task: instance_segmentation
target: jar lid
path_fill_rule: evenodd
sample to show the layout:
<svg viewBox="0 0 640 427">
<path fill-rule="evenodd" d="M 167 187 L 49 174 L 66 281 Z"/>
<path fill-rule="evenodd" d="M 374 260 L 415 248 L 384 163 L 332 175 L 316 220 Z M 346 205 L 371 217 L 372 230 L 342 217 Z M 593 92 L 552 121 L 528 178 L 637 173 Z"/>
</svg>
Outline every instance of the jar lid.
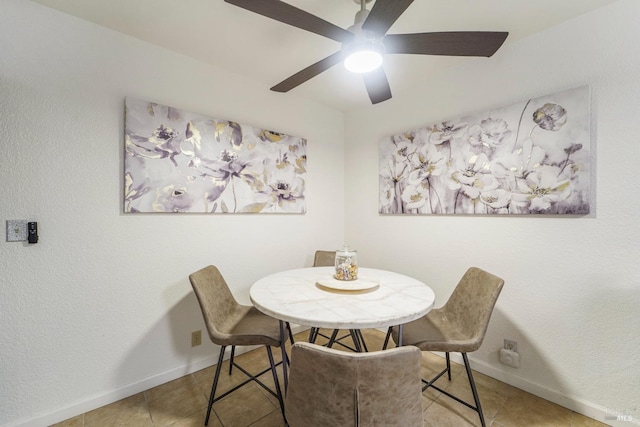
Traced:
<svg viewBox="0 0 640 427">
<path fill-rule="evenodd" d="M 336 252 L 344 253 L 346 254 L 353 253 L 357 253 L 357 250 L 350 248 L 346 243 L 341 249 L 337 249 Z"/>
</svg>

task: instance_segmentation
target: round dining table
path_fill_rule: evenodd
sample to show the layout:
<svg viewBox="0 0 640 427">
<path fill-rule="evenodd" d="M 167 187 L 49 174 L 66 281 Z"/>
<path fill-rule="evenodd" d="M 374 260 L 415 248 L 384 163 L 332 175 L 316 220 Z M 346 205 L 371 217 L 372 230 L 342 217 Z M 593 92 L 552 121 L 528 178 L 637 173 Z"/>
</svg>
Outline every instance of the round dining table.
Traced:
<svg viewBox="0 0 640 427">
<path fill-rule="evenodd" d="M 417 319 L 428 313 L 434 305 L 435 295 L 432 289 L 424 283 L 414 278 L 390 271 L 368 268 L 359 268 L 357 280 L 349 281 L 335 280 L 335 267 L 311 267 L 280 272 L 266 276 L 256 281 L 250 288 L 250 298 L 253 304 L 258 310 L 279 320 L 283 354 L 285 358 L 284 345 L 286 340 L 283 321 L 318 328 L 343 329 L 356 330 L 370 328 L 381 328 L 397 326 L 401 329 L 403 324 Z M 286 367 L 284 372 L 285 386 L 287 383 Z"/>
<path fill-rule="evenodd" d="M 335 269 L 331 267 L 311 267 L 280 272 L 258 279 L 250 289 L 250 298 L 255 307 L 264 313 L 281 320 L 306 326 L 336 329 L 354 329 L 377 328 L 400 325 L 424 316 L 433 307 L 435 296 L 431 288 L 419 280 L 394 272 L 369 268 L 359 268 L 358 279 L 353 281 L 339 281 L 334 278 Z"/>
</svg>

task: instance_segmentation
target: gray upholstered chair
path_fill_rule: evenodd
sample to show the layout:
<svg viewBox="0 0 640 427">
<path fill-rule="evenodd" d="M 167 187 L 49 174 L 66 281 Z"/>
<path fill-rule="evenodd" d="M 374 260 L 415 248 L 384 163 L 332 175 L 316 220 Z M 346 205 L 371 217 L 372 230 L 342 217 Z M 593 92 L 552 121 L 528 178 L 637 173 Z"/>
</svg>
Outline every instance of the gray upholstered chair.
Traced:
<svg viewBox="0 0 640 427">
<path fill-rule="evenodd" d="M 320 333 L 318 328 L 311 327 L 310 332 L 309 341 L 314 343 L 318 335 L 321 335 L 329 340 L 328 347 L 332 347 L 334 343 L 340 345 L 350 350 L 359 352 L 363 350 L 368 351 L 364 338 L 360 330 L 349 330 L 349 334 L 338 337 L 339 330 L 335 329 L 330 337 Z M 317 250 L 315 253 L 313 267 L 335 266 L 335 251 Z M 351 337 L 354 343 L 355 349 L 341 342 L 344 338 Z"/>
<path fill-rule="evenodd" d="M 254 381 L 265 389 L 278 399 L 284 416 L 284 405 L 271 347 L 280 347 L 280 326 L 277 320 L 262 313 L 254 307 L 241 305 L 234 298 L 226 282 L 218 269 L 211 265 L 191 274 L 189 278 L 200 306 L 211 342 L 220 346 L 220 351 L 212 387 L 205 422 L 207 426 L 213 404 L 249 382 Z M 255 375 L 251 374 L 235 362 L 233 358 L 233 351 L 237 345 L 247 345 L 252 346 L 261 345 L 265 346 L 270 363 L 270 367 Z M 226 346 L 232 346 L 230 369 L 234 366 L 247 375 L 248 379 L 217 397 L 215 395 Z M 260 381 L 258 377 L 271 370 L 276 390 L 275 392 Z"/>
<path fill-rule="evenodd" d="M 309 343 L 298 342 L 291 348 L 291 360 L 288 393 L 286 399 L 286 417 L 290 427 L 394 426 L 411 427 L 423 426 L 422 413 L 422 399 L 420 369 L 421 357 L 420 350 L 412 346 L 401 347 L 388 350 L 365 353 L 352 353 L 324 347 Z"/>
<path fill-rule="evenodd" d="M 329 266 L 335 266 L 335 258 L 336 252 L 334 251 L 317 250 L 315 253 L 313 267 Z"/>
<path fill-rule="evenodd" d="M 493 309 L 504 284 L 502 279 L 492 274 L 475 267 L 471 267 L 466 272 L 443 307 L 431 311 L 423 317 L 404 325 L 402 339 L 403 345 L 415 345 L 423 351 L 445 352 L 446 360 L 446 368 L 429 381 L 423 380 L 424 385 L 423 391 L 431 387 L 463 404 L 477 412 L 483 427 L 485 422 L 480 402 L 467 355 L 479 348 L 483 341 Z M 475 406 L 466 402 L 435 385 L 434 382 L 446 373 L 451 381 L 450 359 L 449 352 L 461 352 L 469 382 L 473 394 Z M 394 341 L 398 343 L 398 328 L 394 327 L 389 331 L 393 336 Z"/>
</svg>

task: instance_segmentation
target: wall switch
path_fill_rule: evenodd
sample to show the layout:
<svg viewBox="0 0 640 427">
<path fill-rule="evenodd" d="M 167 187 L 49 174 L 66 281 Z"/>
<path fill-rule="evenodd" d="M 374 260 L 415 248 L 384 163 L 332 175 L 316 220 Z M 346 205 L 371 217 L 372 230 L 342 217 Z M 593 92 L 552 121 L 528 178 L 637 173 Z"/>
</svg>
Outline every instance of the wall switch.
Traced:
<svg viewBox="0 0 640 427">
<path fill-rule="evenodd" d="M 23 241 L 27 240 L 27 220 L 6 220 L 6 242 Z"/>
<path fill-rule="evenodd" d="M 201 345 L 201 330 L 197 330 L 192 332 L 191 342 L 191 346 L 193 347 Z"/>
</svg>

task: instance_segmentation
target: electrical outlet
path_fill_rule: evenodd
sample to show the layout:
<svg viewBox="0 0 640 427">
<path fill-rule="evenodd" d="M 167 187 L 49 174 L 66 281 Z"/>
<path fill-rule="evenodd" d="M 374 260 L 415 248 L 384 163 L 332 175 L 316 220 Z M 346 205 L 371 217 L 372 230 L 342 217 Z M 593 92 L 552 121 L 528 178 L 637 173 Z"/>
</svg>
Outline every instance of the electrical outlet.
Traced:
<svg viewBox="0 0 640 427">
<path fill-rule="evenodd" d="M 508 366 L 515 368 L 520 368 L 520 356 L 517 350 L 517 342 L 512 340 L 504 339 L 504 348 L 500 350 L 500 362 Z"/>
<path fill-rule="evenodd" d="M 517 352 L 503 348 L 504 349 L 500 349 L 500 362 L 508 366 L 515 368 L 520 368 L 520 356 Z"/>
<path fill-rule="evenodd" d="M 517 342 L 510 340 L 504 339 L 504 349 L 509 350 L 515 352 L 517 352 Z"/>
<path fill-rule="evenodd" d="M 201 330 L 197 330 L 192 332 L 191 341 L 191 346 L 193 347 L 201 345 L 202 341 L 202 335 Z"/>
</svg>

